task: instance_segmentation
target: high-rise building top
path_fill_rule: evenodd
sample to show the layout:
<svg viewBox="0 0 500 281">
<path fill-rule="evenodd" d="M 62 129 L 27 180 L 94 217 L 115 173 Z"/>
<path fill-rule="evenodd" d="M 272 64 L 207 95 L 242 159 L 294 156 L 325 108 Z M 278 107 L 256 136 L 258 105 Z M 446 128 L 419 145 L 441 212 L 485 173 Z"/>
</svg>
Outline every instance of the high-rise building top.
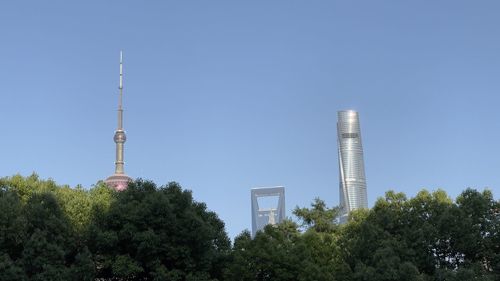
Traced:
<svg viewBox="0 0 500 281">
<path fill-rule="evenodd" d="M 357 111 L 347 110 L 338 112 L 337 135 L 338 144 L 340 192 L 340 201 L 341 213 L 340 222 L 342 223 L 346 221 L 350 211 L 362 208 L 368 208 L 366 183 L 360 125 L 359 118 Z"/>
<path fill-rule="evenodd" d="M 276 187 L 251 188 L 251 193 L 252 222 L 252 237 L 255 237 L 257 231 L 262 230 L 267 224 L 274 225 L 280 223 L 284 220 L 285 216 L 285 196 L 284 187 L 280 186 Z M 277 197 L 277 201 L 275 205 L 267 206 L 263 206 L 259 204 L 259 199 L 264 197 Z"/>
<path fill-rule="evenodd" d="M 120 52 L 120 67 L 119 90 L 118 117 L 118 121 L 117 128 L 114 135 L 114 141 L 116 145 L 115 173 L 111 176 L 106 179 L 106 184 L 111 187 L 118 191 L 126 189 L 129 181 L 132 179 L 124 173 L 124 144 L 126 140 L 126 136 L 125 132 L 123 128 L 123 108 L 122 104 L 123 96 L 123 54 L 124 53 Z"/>
</svg>

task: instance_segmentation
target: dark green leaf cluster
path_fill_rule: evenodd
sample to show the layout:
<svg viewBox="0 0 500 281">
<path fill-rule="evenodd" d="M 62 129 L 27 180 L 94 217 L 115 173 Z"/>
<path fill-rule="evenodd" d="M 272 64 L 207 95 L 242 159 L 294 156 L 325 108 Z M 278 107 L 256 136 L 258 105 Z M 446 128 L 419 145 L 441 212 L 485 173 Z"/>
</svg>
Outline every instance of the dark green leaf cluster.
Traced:
<svg viewBox="0 0 500 281">
<path fill-rule="evenodd" d="M 302 223 L 302 228 L 289 221 L 275 227 L 268 226 L 253 239 L 248 232 L 244 232 L 236 239 L 227 276 L 228 280 L 350 280 L 354 281 L 441 280 L 500 280 L 500 203 L 494 200 L 491 191 L 480 192 L 468 188 L 453 202 L 442 189 L 432 193 L 423 190 L 415 198 L 407 199 L 403 193 L 387 192 L 386 197 L 378 200 L 372 210 L 359 210 L 352 213 L 348 223 L 340 226 L 335 223 L 335 218 L 338 214 L 338 208 L 327 208 L 322 200 L 316 199 L 310 208 L 296 208 L 294 213 Z"/>
<path fill-rule="evenodd" d="M 0 280 L 93 280 L 93 265 L 90 257 L 90 253 L 84 244 L 79 240 L 78 235 L 72 227 L 67 216 L 65 215 L 53 193 L 46 191 L 38 186 L 40 192 L 30 192 L 29 196 L 24 197 L 25 193 L 17 191 L 20 186 L 5 184 L 9 181 L 3 178 L 0 182 Z M 27 181 L 32 181 L 34 176 L 27 179 Z M 14 183 L 20 179 L 15 178 Z"/>
<path fill-rule="evenodd" d="M 98 275 L 102 278 L 108 278 L 117 277 L 123 280 L 220 280 L 222 276 L 221 266 L 230 250 L 230 243 L 224 230 L 224 224 L 220 221 L 215 213 L 207 211 L 205 204 L 196 202 L 192 198 L 191 192 L 182 190 L 178 184 L 172 182 L 166 186 L 158 188 L 151 182 L 136 180 L 123 192 L 116 193 L 115 200 L 104 216 L 97 216 L 89 228 L 89 246 L 95 258 Z"/>
<path fill-rule="evenodd" d="M 245 231 L 236 238 L 233 249 L 232 259 L 227 271 L 227 280 L 235 280 L 249 281 L 253 280 L 262 281 L 268 280 L 279 281 L 295 280 L 304 281 L 348 280 L 345 274 L 349 269 L 346 264 L 342 261 L 338 247 L 338 226 L 335 221 L 339 208 L 327 208 L 325 202 L 316 198 L 310 209 L 306 208 L 295 208 L 294 213 L 302 223 L 301 226 L 289 220 L 275 226 L 266 226 L 264 230 L 257 232 L 256 237 L 252 239 L 249 232 Z M 301 233 L 301 229 L 306 230 Z"/>
<path fill-rule="evenodd" d="M 56 185 L 52 180 L 40 180 L 35 174 L 28 177 L 16 176 L 0 179 L 0 280 L 146 280 L 213 281 L 217 280 L 242 281 L 317 281 L 330 280 L 353 281 L 394 281 L 398 280 L 437 281 L 500 280 L 500 202 L 494 200 L 491 192 L 467 189 L 453 202 L 442 189 L 431 193 L 424 190 L 409 200 L 404 194 L 390 191 L 369 210 L 359 210 L 351 213 L 347 224 L 337 225 L 338 208 L 329 208 L 321 199 L 316 199 L 309 208 L 296 208 L 293 212 L 298 222 L 287 220 L 275 226 L 268 226 L 253 237 L 246 230 L 236 238 L 232 248 L 221 220 L 202 203 L 194 201 L 191 193 L 173 182 L 160 187 L 149 181 L 137 180 L 131 183 L 126 191 L 115 192 L 102 183 L 87 189 Z"/>
<path fill-rule="evenodd" d="M 499 242 L 500 219 L 499 214 L 500 204 L 494 200 L 490 191 L 479 192 L 468 188 L 454 203 L 442 190 L 431 193 L 424 190 L 415 197 L 409 200 L 401 193 L 387 192 L 385 199 L 379 199 L 372 210 L 364 215 L 364 219 L 350 223 L 342 230 L 340 244 L 345 260 L 353 271 L 356 280 L 493 280 L 500 277 L 500 253 Z"/>
<path fill-rule="evenodd" d="M 0 179 L 0 280 L 200 280 L 222 280 L 230 250 L 230 242 L 224 230 L 224 224 L 215 213 L 208 211 L 205 204 L 194 201 L 191 192 L 183 190 L 176 182 L 160 187 L 148 181 L 137 180 L 131 183 L 126 191 L 114 192 L 101 182 L 89 190 L 78 187 L 73 189 L 66 186 L 57 186 L 52 180 L 42 181 L 35 175 L 25 178 L 17 175 Z"/>
</svg>

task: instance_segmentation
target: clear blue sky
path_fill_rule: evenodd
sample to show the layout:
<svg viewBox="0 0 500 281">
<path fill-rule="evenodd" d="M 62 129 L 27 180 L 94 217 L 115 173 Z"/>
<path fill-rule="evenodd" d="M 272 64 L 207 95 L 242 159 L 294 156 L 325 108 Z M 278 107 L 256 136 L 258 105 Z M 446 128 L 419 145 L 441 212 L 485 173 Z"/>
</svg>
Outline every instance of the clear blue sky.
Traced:
<svg viewBox="0 0 500 281">
<path fill-rule="evenodd" d="M 250 187 L 285 185 L 287 212 L 297 205 L 306 206 L 316 197 L 322 198 L 330 205 L 338 204 L 338 169 L 336 145 L 336 111 L 352 108 L 360 112 L 370 206 L 390 188 L 413 196 L 424 187 L 432 190 L 443 187 L 453 198 L 467 187 L 491 188 L 498 199 L 500 183 L 500 1 L 281 1 L 78 1 L 1 1 L 0 6 L 0 176 L 36 172 L 43 178 L 51 177 L 61 184 L 90 186 L 113 173 L 115 147 L 112 139 L 116 123 L 119 50 L 124 49 L 125 89 L 126 171 L 130 176 L 150 179 L 159 184 L 175 181 L 192 190 L 196 199 L 204 202 L 224 220 L 231 238 L 250 226 Z"/>
</svg>

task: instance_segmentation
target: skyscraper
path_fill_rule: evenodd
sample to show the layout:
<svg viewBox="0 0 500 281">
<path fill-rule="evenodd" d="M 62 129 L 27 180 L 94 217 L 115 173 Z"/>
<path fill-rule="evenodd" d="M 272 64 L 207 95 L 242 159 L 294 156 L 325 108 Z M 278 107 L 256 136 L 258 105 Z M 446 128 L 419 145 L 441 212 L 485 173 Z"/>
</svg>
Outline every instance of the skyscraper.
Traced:
<svg viewBox="0 0 500 281">
<path fill-rule="evenodd" d="M 284 187 L 278 186 L 279 187 L 259 188 L 252 188 L 251 191 L 252 224 L 252 237 L 255 237 L 257 231 L 262 230 L 265 226 L 269 224 L 274 225 L 282 222 L 285 217 L 285 198 Z M 277 202 L 275 206 L 260 206 L 258 199 L 263 197 L 277 197 Z"/>
<path fill-rule="evenodd" d="M 338 144 L 340 192 L 340 202 L 341 212 L 340 223 L 346 222 L 349 212 L 353 210 L 368 207 L 367 198 L 366 182 L 364 164 L 359 117 L 357 111 L 347 110 L 338 112 L 337 134 Z"/>
<path fill-rule="evenodd" d="M 120 51 L 120 67 L 119 90 L 118 119 L 118 123 L 117 128 L 114 135 L 114 141 L 116 145 L 116 151 L 115 172 L 112 176 L 108 177 L 105 181 L 108 186 L 113 188 L 118 191 L 126 189 L 129 181 L 132 179 L 124 173 L 124 144 L 126 140 L 126 136 L 125 132 L 123 128 L 123 109 L 122 105 L 123 93 L 123 55 Z"/>
</svg>

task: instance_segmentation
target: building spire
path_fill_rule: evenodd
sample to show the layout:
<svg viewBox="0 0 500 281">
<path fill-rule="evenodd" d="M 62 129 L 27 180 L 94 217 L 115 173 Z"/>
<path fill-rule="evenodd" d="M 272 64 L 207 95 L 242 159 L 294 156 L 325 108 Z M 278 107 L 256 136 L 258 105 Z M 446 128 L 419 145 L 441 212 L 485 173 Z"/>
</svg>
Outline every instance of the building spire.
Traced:
<svg viewBox="0 0 500 281">
<path fill-rule="evenodd" d="M 114 140 L 116 144 L 116 153 L 115 170 L 115 174 L 124 174 L 124 145 L 126 138 L 125 132 L 123 129 L 123 109 L 122 105 L 123 93 L 123 53 L 124 52 L 120 51 L 120 70 L 119 89 L 119 93 L 118 116 L 118 124 L 117 129 L 115 132 Z"/>
<path fill-rule="evenodd" d="M 126 140 L 126 135 L 123 129 L 123 106 L 122 102 L 123 98 L 123 53 L 124 52 L 120 51 L 120 66 L 119 89 L 118 116 L 118 123 L 117 128 L 114 135 L 114 141 L 116 145 L 115 174 L 106 179 L 106 183 L 110 186 L 117 190 L 123 190 L 127 188 L 128 183 L 131 179 L 124 173 L 124 144 Z"/>
<path fill-rule="evenodd" d="M 118 119 L 118 130 L 122 130 L 123 128 L 123 110 L 122 106 L 123 92 L 123 53 L 124 52 L 120 51 L 120 67 L 119 86 L 119 101 L 118 110 L 119 114 Z"/>
</svg>

